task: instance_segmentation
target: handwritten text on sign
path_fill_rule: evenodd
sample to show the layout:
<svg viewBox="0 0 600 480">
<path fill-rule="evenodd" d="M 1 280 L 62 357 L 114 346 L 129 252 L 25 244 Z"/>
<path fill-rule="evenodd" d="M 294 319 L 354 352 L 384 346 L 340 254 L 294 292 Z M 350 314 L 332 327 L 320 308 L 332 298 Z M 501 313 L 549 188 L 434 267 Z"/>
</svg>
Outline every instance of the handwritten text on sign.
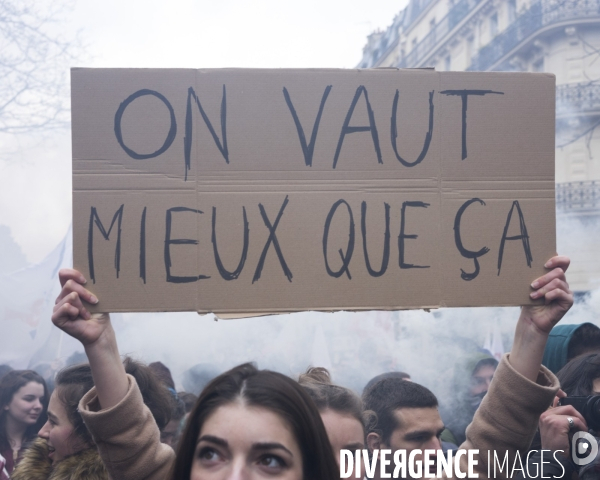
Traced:
<svg viewBox="0 0 600 480">
<path fill-rule="evenodd" d="M 427 71 L 287 70 L 108 70 L 75 69 L 72 73 L 75 266 L 91 279 L 91 288 L 101 300 L 100 309 L 110 311 L 192 310 L 242 314 L 305 310 L 383 309 L 528 303 L 528 284 L 543 272 L 542 264 L 554 253 L 554 77 L 534 74 L 459 73 Z"/>
</svg>

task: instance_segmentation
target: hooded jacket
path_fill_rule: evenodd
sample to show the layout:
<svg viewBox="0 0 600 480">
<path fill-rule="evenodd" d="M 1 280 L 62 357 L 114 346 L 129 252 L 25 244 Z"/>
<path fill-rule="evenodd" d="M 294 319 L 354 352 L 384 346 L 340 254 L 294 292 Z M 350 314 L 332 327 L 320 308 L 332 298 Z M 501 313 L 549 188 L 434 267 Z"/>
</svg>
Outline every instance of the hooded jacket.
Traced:
<svg viewBox="0 0 600 480">
<path fill-rule="evenodd" d="M 447 407 L 442 410 L 442 418 L 446 427 L 441 438 L 444 441 L 458 445 L 462 444 L 466 439 L 466 428 L 472 421 L 481 400 L 479 396 L 479 402 L 474 404 L 475 399 L 469 396 L 469 390 L 471 386 L 471 377 L 479 366 L 485 361 L 492 362 L 496 368 L 499 362 L 492 355 L 487 352 L 476 352 L 466 356 L 457 364 L 453 378 L 453 386 L 452 397 Z"/>
<path fill-rule="evenodd" d="M 555 326 L 550 333 L 543 356 L 542 364 L 555 374 L 568 363 L 568 347 L 573 335 L 578 329 L 584 325 L 588 325 L 590 323 L 585 323 L 581 324 L 571 324 Z"/>
<path fill-rule="evenodd" d="M 62 460 L 53 465 L 48 456 L 48 448 L 46 442 L 42 439 L 38 439 L 25 451 L 23 458 L 12 473 L 11 480 L 109 480 L 109 477 L 98 452 L 95 448 L 86 449 Z"/>
</svg>

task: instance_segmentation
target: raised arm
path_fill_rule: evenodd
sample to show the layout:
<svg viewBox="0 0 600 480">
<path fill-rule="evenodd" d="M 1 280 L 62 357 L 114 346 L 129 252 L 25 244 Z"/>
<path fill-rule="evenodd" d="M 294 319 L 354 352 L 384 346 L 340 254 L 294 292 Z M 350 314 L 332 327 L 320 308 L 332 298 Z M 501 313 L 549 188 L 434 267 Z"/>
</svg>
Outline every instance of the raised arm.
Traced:
<svg viewBox="0 0 600 480">
<path fill-rule="evenodd" d="M 513 346 L 510 355 L 510 363 L 515 370 L 530 381 L 537 381 L 547 340 L 551 330 L 562 318 L 573 304 L 573 295 L 566 280 L 565 273 L 570 263 L 569 257 L 557 256 L 549 260 L 544 266 L 551 271 L 536 280 L 531 284 L 532 291 L 530 295 L 532 299 L 544 299 L 544 304 L 540 305 L 523 307 L 517 324 Z"/>
<path fill-rule="evenodd" d="M 100 406 L 103 409 L 108 409 L 118 404 L 126 396 L 128 389 L 128 380 L 119 353 L 115 333 L 111 324 L 109 315 L 102 313 L 92 315 L 84 305 L 89 304 L 98 304 L 98 299 L 83 286 L 88 282 L 81 273 L 72 269 L 63 269 L 58 273 L 62 289 L 56 301 L 52 317 L 53 324 L 82 343 L 89 361 Z"/>
<path fill-rule="evenodd" d="M 89 361 L 93 376 L 95 387 L 82 398 L 79 406 L 80 412 L 97 445 L 98 450 L 111 478 L 133 480 L 162 480 L 167 479 L 175 457 L 173 449 L 161 443 L 158 427 L 148 407 L 144 405 L 142 395 L 134 379 L 127 376 L 120 357 L 113 328 L 108 314 L 92 314 L 86 309 L 85 304 L 95 304 L 99 301 L 84 287 L 86 280 L 79 272 L 69 269 L 59 271 L 62 290 L 56 302 L 52 319 L 55 325 L 82 343 Z"/>
<path fill-rule="evenodd" d="M 559 388 L 559 383 L 555 376 L 541 365 L 544 348 L 552 327 L 558 323 L 573 304 L 573 296 L 564 277 L 569 264 L 569 258 L 556 256 L 545 264 L 549 272 L 532 283 L 531 297 L 535 299 L 544 298 L 544 304 L 523 307 L 516 327 L 513 347 L 510 353 L 502 358 L 489 389 L 466 432 L 467 439 L 460 448 L 480 450 L 477 469 L 480 478 L 496 478 L 496 472 L 503 478 L 508 473 L 501 465 L 505 458 L 509 469 L 514 465 L 520 452 L 526 452 L 537 428 L 540 416 L 551 404 Z"/>
</svg>

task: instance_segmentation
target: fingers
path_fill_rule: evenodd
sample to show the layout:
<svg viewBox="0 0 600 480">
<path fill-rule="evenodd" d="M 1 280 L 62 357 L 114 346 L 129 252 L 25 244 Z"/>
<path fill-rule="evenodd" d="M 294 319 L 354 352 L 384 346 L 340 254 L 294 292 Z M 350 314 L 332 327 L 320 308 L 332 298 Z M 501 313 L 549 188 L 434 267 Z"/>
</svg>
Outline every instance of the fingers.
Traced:
<svg viewBox="0 0 600 480">
<path fill-rule="evenodd" d="M 538 289 L 530 294 L 530 297 L 534 299 L 544 297 L 548 293 L 554 290 L 562 290 L 563 292 L 570 293 L 569 285 L 566 281 L 560 278 L 555 278 L 548 283 L 542 286 Z M 563 270 L 556 269 L 560 272 Z"/>
<path fill-rule="evenodd" d="M 570 259 L 565 256 L 560 256 L 556 256 L 551 258 L 544 266 L 549 269 L 559 268 L 566 272 L 570 264 Z"/>
<path fill-rule="evenodd" d="M 78 318 L 80 313 L 79 309 L 67 302 L 55 306 L 52 316 L 52 320 L 53 324 L 59 328 L 63 329 L 69 322 Z"/>
<path fill-rule="evenodd" d="M 551 421 L 558 422 L 562 427 L 564 421 L 564 426 L 567 430 L 571 428 L 569 423 L 568 418 L 572 418 L 574 423 L 573 429 L 587 431 L 588 428 L 585 420 L 581 414 L 571 405 L 565 405 L 563 406 L 559 406 L 547 411 L 543 415 Z"/>
<path fill-rule="evenodd" d="M 56 305 L 64 298 L 72 293 L 77 293 L 80 298 L 92 304 L 98 304 L 98 299 L 93 294 L 86 289 L 79 283 L 71 278 L 66 280 L 60 293 L 55 302 Z"/>
<path fill-rule="evenodd" d="M 565 312 L 570 309 L 574 302 L 574 298 L 571 291 L 565 291 L 561 289 L 555 289 L 545 294 L 544 298 L 547 305 L 551 303 L 564 304 Z"/>
<path fill-rule="evenodd" d="M 63 312 L 66 317 L 71 320 L 74 320 L 81 317 L 87 320 L 91 317 L 90 313 L 85 307 L 80 297 L 77 292 L 72 292 L 57 301 L 54 311 L 56 312 Z M 57 318 L 61 316 L 60 313 Z"/>
<path fill-rule="evenodd" d="M 78 271 L 70 268 L 66 268 L 59 271 L 59 278 L 62 288 L 68 280 L 73 280 L 81 284 L 85 284 L 88 282 L 83 275 Z"/>
</svg>

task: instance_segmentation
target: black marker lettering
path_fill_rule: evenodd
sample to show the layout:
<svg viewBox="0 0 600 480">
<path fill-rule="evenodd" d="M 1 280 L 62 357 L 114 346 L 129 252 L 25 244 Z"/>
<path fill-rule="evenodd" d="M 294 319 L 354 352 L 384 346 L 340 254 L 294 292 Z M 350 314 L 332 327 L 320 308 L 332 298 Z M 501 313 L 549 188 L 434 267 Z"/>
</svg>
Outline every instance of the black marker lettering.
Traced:
<svg viewBox="0 0 600 480">
<path fill-rule="evenodd" d="M 430 204 L 418 201 L 406 201 L 402 203 L 401 214 L 401 220 L 400 233 L 398 237 L 399 261 L 399 265 L 401 269 L 420 268 L 430 268 L 430 266 L 422 266 L 405 263 L 405 239 L 415 239 L 419 236 L 415 234 L 406 234 L 405 231 L 406 207 L 414 207 L 427 208 Z"/>
<path fill-rule="evenodd" d="M 188 91 L 186 113 L 184 143 L 185 171 L 185 180 L 187 180 L 187 174 L 191 167 L 191 153 L 193 133 L 193 120 L 191 99 L 193 98 L 209 131 L 210 132 L 217 147 L 225 159 L 228 164 L 229 160 L 226 130 L 226 88 L 224 84 L 222 97 L 220 118 L 222 142 L 218 137 L 193 88 L 189 86 Z"/>
<path fill-rule="evenodd" d="M 335 170 L 344 140 L 347 134 L 359 132 L 370 131 L 378 161 L 381 165 L 383 163 L 375 121 L 374 114 L 369 101 L 367 91 L 365 87 L 361 85 L 357 89 L 346 117 L 341 131 L 333 162 L 333 167 Z M 369 126 L 349 126 L 350 121 L 358 100 L 362 94 L 364 94 L 369 120 Z"/>
<path fill-rule="evenodd" d="M 366 267 L 370 275 L 374 277 L 381 277 L 386 271 L 388 266 L 390 253 L 390 205 L 384 202 L 385 212 L 385 222 L 386 224 L 384 238 L 384 244 L 382 260 L 382 264 L 380 270 L 376 271 L 372 269 L 369 259 L 367 247 L 366 218 L 367 205 L 364 200 L 361 205 L 361 228 L 363 240 L 363 249 Z"/>
<path fill-rule="evenodd" d="M 425 136 L 423 148 L 417 159 L 413 162 L 409 162 L 405 160 L 399 155 L 397 147 L 397 119 L 396 121 L 399 95 L 399 90 L 397 90 L 393 102 L 391 122 L 391 143 L 397 159 L 406 167 L 412 167 L 419 164 L 425 157 L 428 151 L 431 142 L 434 122 L 434 110 L 433 99 L 434 91 L 429 92 L 429 129 Z"/>
<path fill-rule="evenodd" d="M 284 210 L 288 203 L 288 197 L 287 195 L 273 224 L 272 225 L 262 204 L 259 204 L 259 207 L 261 215 L 265 224 L 269 230 L 269 236 L 261 255 L 254 275 L 252 284 L 260 278 L 268 250 L 271 244 L 273 244 L 282 268 L 287 279 L 291 282 L 293 277 L 292 273 L 288 267 L 283 256 L 278 240 L 275 233 L 277 227 Z"/>
<path fill-rule="evenodd" d="M 242 253 L 240 261 L 235 271 L 231 272 L 225 269 L 218 252 L 216 236 L 216 207 L 213 207 L 212 214 L 212 239 L 215 261 L 220 274 L 222 278 L 228 281 L 237 279 L 243 268 L 246 260 L 249 244 L 249 224 L 246 213 L 245 207 L 243 207 L 244 236 Z"/>
<path fill-rule="evenodd" d="M 88 258 L 90 277 L 95 284 L 95 275 L 93 251 L 94 227 L 95 223 L 105 240 L 109 240 L 110 234 L 116 221 L 117 223 L 117 238 L 115 250 L 115 258 L 114 263 L 116 271 L 116 278 L 119 278 L 120 267 L 121 227 L 122 219 L 124 208 L 124 204 L 122 204 L 113 216 L 110 226 L 107 232 L 102 223 L 95 207 L 91 207 L 88 235 Z"/>
<path fill-rule="evenodd" d="M 483 96 L 487 94 L 498 94 L 502 95 L 505 93 L 489 90 L 446 90 L 439 93 L 449 95 L 460 96 L 462 100 L 462 160 L 467 159 L 467 100 L 469 95 Z"/>
<path fill-rule="evenodd" d="M 533 260 L 530 246 L 528 233 L 523 214 L 518 201 L 514 201 L 508 214 L 503 234 L 500 245 L 498 260 L 498 276 L 500 273 L 505 243 L 506 240 L 522 240 L 523 246 L 528 267 L 530 268 Z M 516 207 L 519 218 L 519 225 L 521 234 L 516 236 L 507 237 L 513 211 L 515 207 Z"/>
<path fill-rule="evenodd" d="M 141 89 L 131 95 L 119 105 L 118 109 L 115 115 L 114 124 L 114 130 L 116 138 L 119 144 L 128 155 L 135 159 L 148 159 L 156 157 L 162 154 L 170 147 L 174 140 L 176 135 L 177 129 L 175 114 L 173 108 L 168 100 L 161 94 L 155 91 L 147 89 Z M 121 123 L 123 114 L 130 103 L 137 98 L 146 95 L 151 95 L 156 97 L 164 103 L 168 109 L 170 114 L 170 128 L 166 138 L 161 148 L 154 152 L 149 154 L 140 154 L 127 147 L 124 143 L 122 135 Z"/>
<path fill-rule="evenodd" d="M 473 198 L 464 203 L 457 212 L 455 219 L 454 225 L 455 241 L 457 248 L 463 257 L 473 259 L 475 268 L 474 273 L 468 273 L 461 269 L 461 278 L 466 281 L 470 281 L 478 276 L 480 269 L 478 257 L 482 256 L 489 252 L 489 248 L 485 247 L 476 252 L 470 251 L 463 247 L 460 231 L 460 224 L 462 215 L 468 206 L 475 202 L 477 202 L 484 206 L 486 205 L 485 202 L 478 198 Z"/>
<path fill-rule="evenodd" d="M 329 275 L 337 279 L 345 273 L 350 280 L 351 278 L 349 267 L 353 252 L 355 239 L 355 228 L 352 211 L 350 205 L 345 200 L 341 199 L 334 203 L 326 219 L 324 230 L 323 243 L 323 252 L 326 269 Z M 342 204 L 346 205 L 349 216 L 349 238 L 345 255 L 342 249 L 339 249 L 339 253 L 342 260 L 342 267 L 336 272 L 332 271 L 329 265 L 327 257 L 327 248 L 330 225 L 337 208 Z"/>
<path fill-rule="evenodd" d="M 166 210 L 166 230 L 165 237 L 164 258 L 166 273 L 166 281 L 170 283 L 188 283 L 195 282 L 202 279 L 207 279 L 211 277 L 205 275 L 191 276 L 175 276 L 171 274 L 171 263 L 170 246 L 174 244 L 179 245 L 186 244 L 197 245 L 198 241 L 194 239 L 171 239 L 172 217 L 172 213 L 183 212 L 191 212 L 199 214 L 203 213 L 202 211 L 185 207 L 176 207 Z"/>
<path fill-rule="evenodd" d="M 139 263 L 140 277 L 146 285 L 146 221 L 146 217 L 147 207 L 144 207 L 141 219 L 140 234 L 140 256 Z"/>
<path fill-rule="evenodd" d="M 286 102 L 291 113 L 295 124 L 305 160 L 306 166 L 312 166 L 312 161 L 317 134 L 322 113 L 328 96 L 332 87 L 331 84 L 325 88 L 321 101 L 317 116 L 313 126 L 310 142 L 307 144 L 303 128 L 298 117 L 287 89 L 284 86 L 283 92 Z"/>
</svg>

